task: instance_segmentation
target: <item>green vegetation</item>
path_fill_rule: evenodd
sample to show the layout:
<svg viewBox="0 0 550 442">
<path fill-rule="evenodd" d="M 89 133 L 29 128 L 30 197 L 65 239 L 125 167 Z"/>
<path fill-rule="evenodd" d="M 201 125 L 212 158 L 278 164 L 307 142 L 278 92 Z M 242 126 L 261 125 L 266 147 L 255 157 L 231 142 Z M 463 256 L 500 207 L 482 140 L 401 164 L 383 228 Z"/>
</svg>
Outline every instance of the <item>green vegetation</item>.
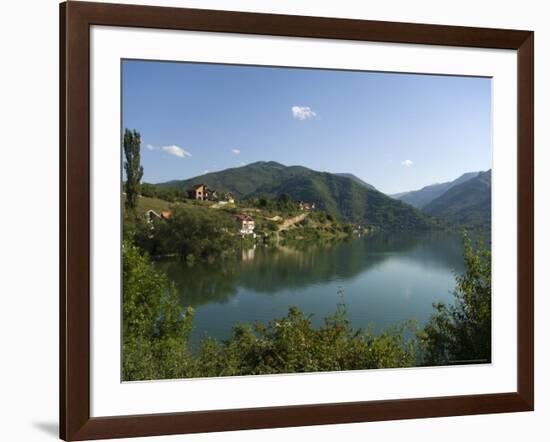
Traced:
<svg viewBox="0 0 550 442">
<path fill-rule="evenodd" d="M 172 181 L 158 185 L 159 188 L 184 190 L 202 182 L 217 190 L 231 192 L 240 200 L 259 200 L 263 198 L 276 199 L 280 196 L 286 194 L 294 201 L 303 201 L 315 204 L 317 209 L 326 212 L 341 222 L 372 226 L 386 230 L 403 230 L 424 229 L 438 227 L 437 222 L 413 207 L 391 198 L 378 191 L 371 186 L 345 174 L 334 174 L 316 171 L 300 166 L 287 166 L 274 162 L 258 162 L 243 167 L 228 169 L 219 172 L 202 175 L 188 180 Z"/>
<path fill-rule="evenodd" d="M 295 228 L 281 231 L 280 237 L 286 242 L 304 241 L 309 244 L 313 241 L 317 242 L 325 240 L 341 239 L 351 236 L 354 232 L 359 232 L 353 225 L 340 223 L 331 215 L 321 211 L 312 211 L 300 221 L 296 224 Z"/>
<path fill-rule="evenodd" d="M 491 253 L 479 244 L 477 252 L 473 247 L 470 239 L 465 236 L 464 245 L 465 274 L 456 276 L 456 288 L 454 293 L 456 300 L 455 305 L 447 306 L 441 303 L 434 305 L 436 312 L 432 317 L 425 329 L 424 339 L 425 351 L 425 363 L 429 365 L 438 365 L 470 361 L 491 362 Z"/>
<path fill-rule="evenodd" d="M 185 365 L 191 356 L 187 340 L 192 327 L 192 308 L 183 313 L 179 306 L 176 292 L 173 286 L 169 284 L 165 275 L 156 271 L 145 255 L 129 242 L 125 240 L 123 250 L 123 364 L 122 375 L 124 380 L 161 379 L 181 377 L 186 371 Z"/>
<path fill-rule="evenodd" d="M 453 187 L 440 196 L 429 203 L 422 209 L 427 213 L 447 221 L 452 224 L 461 226 L 467 228 L 485 228 L 490 227 L 491 219 L 491 170 L 478 174 L 473 178 Z"/>
<path fill-rule="evenodd" d="M 164 183 L 157 185 L 160 187 L 186 190 L 197 184 L 205 183 L 212 188 L 221 191 L 227 191 L 232 192 L 237 199 L 244 199 L 249 196 L 261 196 L 262 192 L 257 192 L 263 187 L 269 187 L 295 174 L 310 170 L 299 166 L 287 167 L 275 162 L 257 162 L 246 166 L 226 169 L 218 172 L 204 174 L 187 180 L 177 180 Z"/>
<path fill-rule="evenodd" d="M 171 203 L 163 199 L 151 197 L 141 196 L 137 200 L 136 214 L 139 216 L 144 216 L 148 210 L 153 210 L 157 213 L 170 210 L 171 206 Z"/>
<path fill-rule="evenodd" d="M 182 309 L 175 286 L 150 262 L 150 256 L 172 255 L 189 265 L 234 257 L 257 242 L 276 243 L 283 249 L 286 242 L 325 245 L 332 240 L 374 230 L 410 230 L 437 227 L 438 223 L 411 206 L 390 198 L 353 176 L 318 172 L 299 166 L 288 167 L 272 162 L 264 162 L 159 186 L 139 183 L 144 173 L 140 163 L 140 133 L 126 130 L 124 137 L 125 168 L 126 172 L 123 261 L 123 380 L 135 380 L 285 373 L 399 367 L 456 363 L 462 361 L 486 362 L 490 360 L 490 329 L 491 295 L 490 252 L 474 249 L 468 240 L 465 244 L 466 273 L 457 277 L 456 302 L 453 306 L 435 305 L 435 313 L 423 330 L 417 330 L 413 324 L 404 324 L 376 335 L 370 330 L 355 330 L 348 319 L 345 304 L 339 304 L 335 313 L 319 329 L 312 326 L 311 318 L 292 306 L 286 316 L 263 324 L 236 324 L 230 339 L 221 342 L 211 338 L 204 339 L 197 348 L 191 349 L 190 336 L 193 325 L 193 309 Z M 187 199 L 186 189 L 202 181 L 220 192 L 231 191 L 241 200 L 234 205 Z M 236 214 L 252 216 L 255 222 L 255 235 L 242 236 Z M 472 206 L 461 202 L 460 191 L 446 210 L 455 216 Z M 299 201 L 315 204 L 315 210 L 304 210 Z M 231 278 L 222 271 L 221 283 L 231 286 Z M 487 183 L 480 174 L 474 190 Z M 160 216 L 144 216 L 150 208 Z M 443 194 L 468 184 L 470 180 Z"/>
<path fill-rule="evenodd" d="M 159 260 L 155 262 L 156 267 L 167 274 L 170 280 L 176 284 L 182 305 L 197 307 L 201 305 L 217 303 L 222 304 L 229 303 L 240 287 L 260 295 L 274 295 L 285 289 L 299 292 L 307 287 L 316 286 L 335 279 L 350 280 L 364 272 L 382 265 L 392 255 L 385 252 L 391 250 L 400 254 L 413 250 L 422 243 L 432 241 L 434 236 L 443 238 L 448 236 L 444 232 L 426 233 L 420 236 L 403 233 L 388 235 L 384 233 L 369 235 L 368 241 L 349 238 L 331 238 L 313 241 L 305 240 L 284 240 L 276 244 L 258 245 L 254 250 L 254 258 L 246 261 L 249 250 L 245 244 L 239 258 L 227 259 L 222 262 L 203 262 L 199 265 L 191 266 L 173 259 Z M 445 262 L 447 254 L 441 254 L 441 264 L 452 266 L 459 263 Z M 370 259 L 364 259 L 368 249 Z"/>
<path fill-rule="evenodd" d="M 349 178 L 359 184 L 369 189 L 376 190 L 376 188 L 370 184 L 364 181 L 355 175 L 350 173 L 336 173 L 335 175 L 343 177 Z"/>
<path fill-rule="evenodd" d="M 325 324 L 318 329 L 312 327 L 310 318 L 295 308 L 290 308 L 287 317 L 272 321 L 266 326 L 258 323 L 254 325 L 240 324 L 235 326 L 232 337 L 228 341 L 220 342 L 210 338 L 203 341 L 196 352 L 191 351 L 189 336 L 192 326 L 193 311 L 189 308 L 184 312 L 178 304 L 175 291 L 163 274 L 157 271 L 136 246 L 126 241 L 124 245 L 123 268 L 124 293 L 123 304 L 123 377 L 124 381 L 154 379 L 287 373 L 413 366 L 415 362 L 416 341 L 404 337 L 407 326 L 398 327 L 376 336 L 371 333 L 353 329 L 347 318 L 344 304 L 339 305 L 335 314 L 325 320 Z"/>
<path fill-rule="evenodd" d="M 300 210 L 299 203 L 293 200 L 290 195 L 286 193 L 282 193 L 275 198 L 271 198 L 263 196 L 259 198 L 255 197 L 248 198 L 243 202 L 247 206 L 256 208 L 270 212 L 274 215 L 282 213 L 290 215 L 296 213 Z"/>
<path fill-rule="evenodd" d="M 377 336 L 354 329 L 348 321 L 344 306 L 340 305 L 334 315 L 325 319 L 324 325 L 317 329 L 312 327 L 310 318 L 296 308 L 290 308 L 286 317 L 271 321 L 267 326 L 257 323 L 253 326 L 245 324 L 234 326 L 232 338 L 224 342 L 208 339 L 202 342 L 197 357 L 198 376 L 219 376 L 271 374 L 366 369 L 415 366 L 415 341 L 403 338 L 405 327 L 392 330 Z"/>
<path fill-rule="evenodd" d="M 222 342 L 209 338 L 203 340 L 198 348 L 192 352 L 189 339 L 193 318 L 193 309 L 183 310 L 178 303 L 174 287 L 149 261 L 148 256 L 127 240 L 124 244 L 123 255 L 123 313 L 123 380 L 172 379 L 176 378 L 267 374 L 400 367 L 454 363 L 460 361 L 490 361 L 490 252 L 482 249 L 476 251 L 467 239 L 465 245 L 466 273 L 457 277 L 456 304 L 452 306 L 436 305 L 436 312 L 426 327 L 418 332 L 413 324 L 406 324 L 376 335 L 368 331 L 354 329 L 348 319 L 345 304 L 340 302 L 334 315 L 326 319 L 321 327 L 313 328 L 310 318 L 296 308 L 291 308 L 285 317 L 271 321 L 267 324 L 239 324 L 235 326 L 231 338 Z"/>
<path fill-rule="evenodd" d="M 165 201 L 172 202 L 181 201 L 187 198 L 187 191 L 179 189 L 171 188 L 166 188 L 153 184 L 146 183 L 142 183 L 140 187 L 140 194 L 145 197 L 161 199 Z"/>
<path fill-rule="evenodd" d="M 186 199 L 173 203 L 157 198 L 141 196 L 137 199 L 136 217 L 126 215 L 123 226 L 125 238 L 134 239 L 135 243 L 152 256 L 176 256 L 192 264 L 197 261 L 211 261 L 215 259 L 233 257 L 240 248 L 261 242 L 272 244 L 286 241 L 323 240 L 346 237 L 358 230 L 352 226 L 341 223 L 331 215 L 318 210 L 304 211 L 288 194 L 283 194 L 276 198 L 252 198 L 237 204 L 220 206 L 215 202 Z M 238 213 L 251 215 L 255 222 L 255 237 L 249 236 L 242 237 L 239 233 L 239 224 L 235 218 Z M 158 214 L 170 212 L 169 218 L 146 217 L 147 210 L 153 210 Z"/>
<path fill-rule="evenodd" d="M 126 198 L 125 203 L 127 212 L 131 213 L 135 212 L 137 205 L 137 200 L 139 193 L 140 182 L 143 176 L 143 168 L 140 163 L 140 156 L 141 142 L 140 133 L 134 130 L 125 129 L 124 138 L 124 152 L 125 156 L 124 169 L 126 173 L 126 179 L 125 186 Z"/>
<path fill-rule="evenodd" d="M 187 190 L 196 184 L 203 183 L 220 192 L 231 192 L 239 200 L 259 209 L 291 213 L 299 201 L 314 203 L 317 209 L 330 215 L 340 222 L 389 231 L 399 231 L 422 230 L 452 226 L 463 228 L 487 228 L 490 224 L 491 198 L 491 171 L 466 173 L 452 182 L 431 185 L 417 191 L 407 192 L 390 197 L 378 191 L 371 185 L 348 173 L 335 174 L 315 171 L 302 166 L 287 166 L 272 161 L 258 162 L 245 166 L 203 175 L 186 180 L 179 180 L 158 184 L 141 184 L 141 191 L 143 196 L 159 198 L 171 202 L 183 202 L 187 197 Z M 285 195 L 289 203 L 287 207 L 268 205 L 279 201 Z"/>
<path fill-rule="evenodd" d="M 231 213 L 224 210 L 211 209 L 197 205 L 187 205 L 185 206 L 172 206 L 171 215 L 168 219 L 154 219 L 150 222 L 142 221 L 137 224 L 134 234 L 136 243 L 144 250 L 155 256 L 164 255 L 173 255 L 192 264 L 197 260 L 211 260 L 232 255 L 237 249 L 239 245 L 237 237 L 234 233 L 236 229 L 236 223 Z"/>
</svg>

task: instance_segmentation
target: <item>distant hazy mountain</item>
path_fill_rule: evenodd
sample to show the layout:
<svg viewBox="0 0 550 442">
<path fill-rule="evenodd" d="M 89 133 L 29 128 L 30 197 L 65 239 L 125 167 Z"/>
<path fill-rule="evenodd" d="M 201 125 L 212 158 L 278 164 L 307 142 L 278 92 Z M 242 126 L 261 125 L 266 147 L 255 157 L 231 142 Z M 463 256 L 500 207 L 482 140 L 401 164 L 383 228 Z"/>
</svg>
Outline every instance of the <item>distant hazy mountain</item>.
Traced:
<svg viewBox="0 0 550 442">
<path fill-rule="evenodd" d="M 407 203 L 417 208 L 421 209 L 453 187 L 465 182 L 478 175 L 481 172 L 470 172 L 462 175 L 454 181 L 429 185 L 421 189 L 413 191 L 398 193 L 390 196 Z"/>
<path fill-rule="evenodd" d="M 472 178 L 457 185 L 453 186 L 440 196 L 432 201 L 427 205 L 423 207 L 423 211 L 429 214 L 446 220 L 454 224 L 474 227 L 490 225 L 491 219 L 491 170 L 479 173 Z"/>
<path fill-rule="evenodd" d="M 258 162 L 241 167 L 228 169 L 219 172 L 211 173 L 185 180 L 178 180 L 159 184 L 157 186 L 187 189 L 196 184 L 203 183 L 214 189 L 231 192 L 239 199 L 264 196 L 275 197 L 287 192 L 293 199 L 316 203 L 316 207 L 341 219 L 350 222 L 374 225 L 384 229 L 403 230 L 429 227 L 435 225 L 433 220 L 415 208 L 387 196 L 351 174 L 334 174 L 316 171 L 300 166 L 285 166 L 279 163 L 272 161 L 268 162 Z"/>
<path fill-rule="evenodd" d="M 364 181 L 355 175 L 350 173 L 336 173 L 335 175 L 352 179 L 354 181 L 357 183 L 366 187 L 373 190 L 377 189 L 372 185 Z"/>
</svg>

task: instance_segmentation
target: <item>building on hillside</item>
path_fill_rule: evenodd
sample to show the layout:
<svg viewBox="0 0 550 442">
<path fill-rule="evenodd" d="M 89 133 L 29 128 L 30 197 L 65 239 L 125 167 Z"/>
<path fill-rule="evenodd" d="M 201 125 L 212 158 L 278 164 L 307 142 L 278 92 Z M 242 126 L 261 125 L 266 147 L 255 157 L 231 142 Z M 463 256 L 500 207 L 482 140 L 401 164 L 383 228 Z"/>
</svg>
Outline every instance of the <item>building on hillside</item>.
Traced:
<svg viewBox="0 0 550 442">
<path fill-rule="evenodd" d="M 305 211 L 314 210 L 315 208 L 315 203 L 309 203 L 301 201 L 300 200 L 299 205 L 300 210 L 307 210 Z"/>
<path fill-rule="evenodd" d="M 159 214 L 155 211 L 151 209 L 146 212 L 146 220 L 148 223 L 152 223 L 155 219 L 161 219 L 161 215 Z"/>
<path fill-rule="evenodd" d="M 239 233 L 241 236 L 250 235 L 256 236 L 254 232 L 255 226 L 255 222 L 254 218 L 249 215 L 241 214 L 237 214 L 239 215 L 235 215 L 235 219 L 237 222 L 239 230 Z"/>
<path fill-rule="evenodd" d="M 227 202 L 228 203 L 233 204 L 235 201 L 234 195 L 230 192 L 227 192 L 222 195 L 222 200 Z"/>
<path fill-rule="evenodd" d="M 195 184 L 188 192 L 189 198 L 197 200 L 211 200 L 216 198 L 216 192 L 208 188 L 208 186 L 204 184 Z"/>
<path fill-rule="evenodd" d="M 146 220 L 148 223 L 152 223 L 153 221 L 157 219 L 161 219 L 166 220 L 171 218 L 172 216 L 172 212 L 167 210 L 163 211 L 159 213 L 151 209 L 146 212 Z"/>
<path fill-rule="evenodd" d="M 216 196 L 215 200 L 218 202 L 218 206 L 224 206 L 230 204 L 234 204 L 235 200 L 232 194 L 228 192 L 223 192 Z"/>
<path fill-rule="evenodd" d="M 192 188 L 187 191 L 189 198 L 191 198 L 195 200 L 207 200 L 210 194 L 211 194 L 210 190 L 206 184 L 195 184 Z"/>
</svg>

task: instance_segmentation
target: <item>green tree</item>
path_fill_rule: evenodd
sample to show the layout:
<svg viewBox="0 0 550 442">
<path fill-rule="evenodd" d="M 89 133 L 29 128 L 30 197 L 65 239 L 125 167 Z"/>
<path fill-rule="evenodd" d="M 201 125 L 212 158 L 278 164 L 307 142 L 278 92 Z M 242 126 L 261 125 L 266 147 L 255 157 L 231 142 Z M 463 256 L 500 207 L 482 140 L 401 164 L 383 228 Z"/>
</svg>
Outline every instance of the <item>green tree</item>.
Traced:
<svg viewBox="0 0 550 442">
<path fill-rule="evenodd" d="M 166 275 L 156 270 L 148 257 L 129 241 L 124 241 L 123 253 L 123 380 L 174 379 L 178 378 L 325 371 L 414 366 L 416 359 L 416 345 L 414 340 L 404 338 L 406 326 L 398 327 L 377 335 L 352 328 L 343 302 L 338 305 L 336 313 L 325 320 L 324 325 L 319 328 L 312 327 L 311 317 L 305 315 L 296 308 L 291 308 L 287 316 L 272 321 L 265 325 L 258 323 L 254 325 L 242 324 L 234 326 L 231 338 L 222 342 L 209 338 L 202 341 L 194 353 L 191 349 L 190 334 L 192 327 L 193 311 L 190 307 L 186 311 L 180 306 L 175 287 L 168 283 Z"/>
<path fill-rule="evenodd" d="M 188 340 L 192 325 L 192 308 L 184 312 L 179 305 L 176 289 L 168 281 L 165 275 L 156 271 L 146 255 L 142 254 L 131 242 L 125 240 L 123 248 L 123 380 L 141 380 L 184 377 L 192 375 L 192 364 Z"/>
<path fill-rule="evenodd" d="M 174 207 L 171 218 L 157 223 L 153 232 L 153 239 L 157 241 L 164 254 L 175 254 L 183 260 L 206 260 L 225 256 L 235 251 L 238 245 L 237 238 L 233 233 L 237 231 L 237 225 L 229 213 L 205 208 Z"/>
<path fill-rule="evenodd" d="M 135 213 L 140 185 L 140 182 L 143 176 L 143 168 L 140 163 L 141 138 L 140 133 L 134 130 L 125 129 L 123 146 L 126 160 L 124 164 L 124 168 L 126 173 L 125 191 L 126 193 L 125 205 L 128 213 Z"/>
<path fill-rule="evenodd" d="M 297 210 L 297 204 L 296 204 L 288 193 L 283 193 L 277 197 L 277 207 L 279 210 L 286 211 L 290 211 Z"/>
<path fill-rule="evenodd" d="M 491 252 L 479 244 L 475 249 L 470 239 L 465 234 L 464 241 L 464 255 L 465 273 L 456 276 L 455 303 L 449 306 L 439 303 L 434 305 L 436 312 L 431 318 L 425 328 L 423 336 L 424 344 L 424 365 L 439 365 L 463 362 L 491 362 Z"/>
<path fill-rule="evenodd" d="M 216 376 L 249 375 L 348 370 L 414 366 L 416 351 L 414 340 L 408 340 L 404 338 L 405 327 L 396 328 L 377 335 L 352 328 L 344 308 L 341 304 L 334 315 L 325 319 L 324 325 L 319 328 L 312 327 L 311 319 L 295 307 L 291 307 L 286 317 L 270 321 L 266 326 L 257 322 L 254 326 L 247 324 L 235 325 L 231 339 L 221 342 L 211 339 L 202 342 L 197 357 L 197 367 L 202 376 Z"/>
</svg>

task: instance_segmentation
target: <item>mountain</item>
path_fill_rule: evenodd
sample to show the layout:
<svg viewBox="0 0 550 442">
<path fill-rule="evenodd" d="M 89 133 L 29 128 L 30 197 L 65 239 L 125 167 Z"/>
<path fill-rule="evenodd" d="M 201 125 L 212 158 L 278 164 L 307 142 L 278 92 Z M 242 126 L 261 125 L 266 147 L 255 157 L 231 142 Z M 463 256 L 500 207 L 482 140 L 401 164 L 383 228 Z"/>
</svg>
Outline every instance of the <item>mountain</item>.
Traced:
<svg viewBox="0 0 550 442">
<path fill-rule="evenodd" d="M 369 189 L 376 190 L 376 188 L 372 185 L 364 181 L 355 175 L 350 173 L 336 173 L 335 175 L 352 179 L 354 181 L 358 184 L 364 186 Z"/>
<path fill-rule="evenodd" d="M 463 183 L 477 176 L 481 172 L 470 172 L 462 175 L 453 181 L 435 184 L 426 186 L 419 190 L 399 193 L 391 195 L 394 198 L 409 204 L 417 208 L 421 209 L 453 187 Z"/>
<path fill-rule="evenodd" d="M 205 183 L 210 187 L 217 190 L 230 191 L 239 199 L 254 195 L 258 188 L 273 186 L 282 181 L 287 180 L 297 175 L 305 174 L 309 169 L 299 166 L 294 166 L 288 167 L 273 161 L 266 162 L 262 161 L 239 167 L 226 169 L 218 172 L 209 173 L 185 180 L 176 180 L 158 184 L 161 187 L 169 187 L 181 189 L 187 189 L 196 184 Z"/>
<path fill-rule="evenodd" d="M 317 208 L 335 216 L 340 219 L 349 222 L 373 225 L 383 229 L 394 230 L 422 229 L 434 226 L 436 222 L 418 210 L 400 201 L 393 199 L 371 187 L 350 177 L 312 170 L 302 166 L 285 166 L 276 162 L 258 162 L 241 167 L 228 169 L 219 172 L 211 173 L 185 180 L 179 180 L 158 184 L 158 186 L 182 189 L 187 189 L 196 184 L 203 183 L 214 189 L 231 192 L 239 199 L 267 196 L 276 197 L 286 192 L 294 200 L 315 203 Z"/>
<path fill-rule="evenodd" d="M 448 221 L 454 224 L 470 227 L 489 226 L 491 221 L 491 170 L 478 173 L 475 177 L 452 187 L 440 196 L 439 196 L 421 209 L 426 213 Z"/>
</svg>

